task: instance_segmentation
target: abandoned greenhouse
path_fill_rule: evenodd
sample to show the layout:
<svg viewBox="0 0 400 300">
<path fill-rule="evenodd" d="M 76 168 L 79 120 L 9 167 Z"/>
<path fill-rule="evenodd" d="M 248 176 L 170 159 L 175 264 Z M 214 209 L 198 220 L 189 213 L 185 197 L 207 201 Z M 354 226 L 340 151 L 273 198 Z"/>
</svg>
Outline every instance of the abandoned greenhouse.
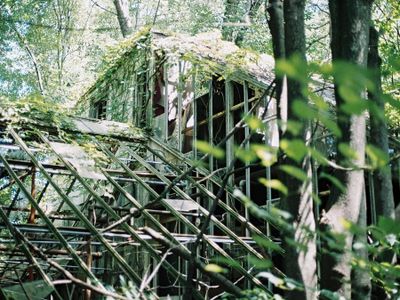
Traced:
<svg viewBox="0 0 400 300">
<path fill-rule="evenodd" d="M 0 257 L 0 273 L 3 297 L 19 299 L 100 299 L 106 298 L 127 299 L 126 293 L 158 299 L 180 299 L 188 292 L 196 299 L 213 298 L 225 292 L 235 295 L 248 288 L 258 288 L 270 294 L 272 287 L 267 279 L 255 277 L 254 261 L 279 256 L 282 251 L 276 231 L 269 222 L 261 221 L 250 213 L 249 198 L 259 207 L 269 209 L 279 202 L 279 193 L 261 183 L 258 178 L 274 179 L 276 171 L 269 164 L 261 165 L 233 158 L 240 155 L 237 151 L 256 145 L 261 156 L 268 156 L 279 145 L 278 110 L 274 97 L 274 62 L 271 57 L 246 51 L 222 39 L 216 32 L 191 36 L 145 31 L 123 42 L 110 66 L 78 102 L 77 116 L 60 115 L 57 111 L 42 111 L 22 106 L 2 111 L 0 118 L 0 191 L 9 201 L 0 208 Z M 263 120 L 265 130 L 252 130 L 244 121 L 253 115 Z M 259 245 L 256 236 L 273 245 L 268 253 Z M 215 272 L 216 264 L 226 264 L 226 273 Z M 274 267 L 272 273 L 280 275 L 279 269 Z"/>
</svg>

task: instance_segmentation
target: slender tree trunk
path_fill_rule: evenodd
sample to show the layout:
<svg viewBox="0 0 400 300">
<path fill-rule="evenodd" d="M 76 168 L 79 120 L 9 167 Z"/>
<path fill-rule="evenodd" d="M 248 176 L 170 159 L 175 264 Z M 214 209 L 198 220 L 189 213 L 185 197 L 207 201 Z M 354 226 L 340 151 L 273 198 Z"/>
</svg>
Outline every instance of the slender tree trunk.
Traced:
<svg viewBox="0 0 400 300">
<path fill-rule="evenodd" d="M 327 230 L 345 236 L 345 249 L 334 257 L 329 254 L 323 254 L 321 264 L 321 287 L 338 293 L 346 299 L 351 299 L 351 285 L 359 287 L 366 284 L 355 278 L 351 283 L 351 271 L 350 252 L 353 242 L 354 235 L 344 228 L 342 220 L 344 219 L 353 223 L 357 223 L 359 219 L 365 218 L 364 211 L 360 209 L 365 201 L 364 170 L 360 169 L 349 171 L 338 171 L 337 178 L 345 185 L 345 191 L 332 187 L 331 200 L 321 219 L 321 223 Z M 333 61 L 343 60 L 363 67 L 367 66 L 370 15 L 372 0 L 354 0 L 350 1 L 340 0 L 329 0 L 329 7 L 331 16 L 332 36 L 331 46 Z M 338 161 L 342 163 L 346 160 L 357 166 L 363 166 L 365 162 L 366 122 L 365 114 L 348 116 L 341 108 L 345 101 L 338 92 L 338 88 L 335 84 L 335 94 L 338 125 L 343 135 L 337 142 L 348 144 L 357 154 L 357 158 L 343 157 L 338 150 Z M 360 96 L 365 98 L 365 93 L 361 92 Z M 368 284 L 364 289 L 370 289 Z"/>
<path fill-rule="evenodd" d="M 272 38 L 273 53 L 275 61 L 285 58 L 285 40 L 284 23 L 283 4 L 283 0 L 270 0 L 265 2 L 268 16 L 269 14 L 268 24 Z M 283 77 L 276 76 L 276 98 L 278 102 L 278 118 L 282 120 L 286 120 L 287 116 L 287 98 L 283 95 L 283 91 L 284 81 L 285 83 L 287 78 Z"/>
<path fill-rule="evenodd" d="M 383 168 L 378 169 L 374 172 L 375 202 L 377 216 L 381 216 L 393 218 L 395 213 L 391 170 L 389 164 Z M 379 35 L 375 28 L 371 25 L 370 30 L 370 37 L 368 59 L 368 67 L 374 71 L 375 87 L 375 92 L 368 91 L 368 97 L 370 101 L 374 102 L 379 110 L 383 112 L 384 110 L 384 102 L 381 97 L 382 96 L 381 77 L 381 60 L 378 49 Z M 370 143 L 374 145 L 385 153 L 389 154 L 388 137 L 388 132 L 385 120 L 386 119 L 377 117 L 374 113 L 370 113 Z"/>
<path fill-rule="evenodd" d="M 285 249 L 284 269 L 287 276 L 305 285 L 305 291 L 287 291 L 286 299 L 316 299 L 315 290 L 317 285 L 316 258 L 316 245 L 315 236 L 306 234 L 304 227 L 315 233 L 315 223 L 313 211 L 313 207 L 311 177 L 311 166 L 309 157 L 306 157 L 302 163 L 298 163 L 286 158 L 286 163 L 302 169 L 311 179 L 304 182 L 288 176 L 284 179 L 290 193 L 287 197 L 283 197 L 281 201 L 282 208 L 290 213 L 293 218 L 293 230 L 285 233 L 285 239 L 283 245 Z M 305 52 L 305 41 L 304 18 L 305 0 L 284 1 L 285 56 L 289 57 L 295 54 L 299 56 L 303 61 L 306 61 Z M 303 85 L 298 81 L 288 78 L 287 82 L 288 106 L 288 119 L 293 120 L 298 120 L 298 117 L 292 110 L 291 104 L 296 100 L 307 102 L 307 100 L 302 93 Z M 309 137 L 309 124 L 305 124 L 303 132 L 304 140 Z M 293 241 L 301 244 L 305 246 L 307 250 L 302 250 L 292 244 Z M 286 133 L 286 138 L 291 139 L 290 133 Z"/>
<path fill-rule="evenodd" d="M 391 169 L 390 164 L 374 171 L 374 185 L 375 201 L 376 215 L 395 219 L 395 209 L 393 191 Z M 379 34 L 372 24 L 370 27 L 370 34 L 368 60 L 368 66 L 374 73 L 375 91 L 368 91 L 368 99 L 374 103 L 380 111 L 384 112 L 384 102 L 381 97 L 383 94 L 381 80 L 381 60 L 378 49 L 379 43 Z M 388 132 L 385 119 L 381 118 L 370 112 L 370 143 L 377 147 L 385 153 L 389 153 Z M 379 260 L 389 263 L 393 263 L 393 254 L 388 251 L 383 253 Z M 387 297 L 386 292 L 380 287 L 374 284 L 374 294 L 383 299 Z"/>
<path fill-rule="evenodd" d="M 351 297 L 352 300 L 365 300 L 370 298 L 371 294 L 371 284 L 369 272 L 364 269 L 360 268 L 356 268 L 352 270 L 351 277 L 352 286 Z M 359 217 L 357 225 L 365 230 L 367 226 L 366 201 L 365 195 L 363 195 L 361 204 Z M 359 258 L 364 260 L 368 260 L 368 251 L 366 247 L 358 248 L 358 247 L 353 250 L 355 255 Z M 366 232 L 364 230 L 362 233 L 358 234 L 354 237 L 353 244 L 358 243 L 367 244 Z M 364 188 L 364 194 L 365 192 L 365 186 Z"/>
<path fill-rule="evenodd" d="M 129 0 L 113 0 L 116 10 L 119 23 L 120 27 L 123 37 L 126 37 L 130 35 L 133 31 L 133 27 L 131 18 L 129 12 Z"/>
<path fill-rule="evenodd" d="M 32 62 L 35 72 L 37 80 L 38 88 L 41 95 L 45 94 L 44 84 L 43 83 L 43 79 L 39 64 L 34 53 L 33 52 L 25 38 L 18 30 L 13 24 L 11 27 L 17 36 L 21 46 L 25 49 Z M 8 14 L 12 15 L 10 10 L 8 10 Z"/>
</svg>

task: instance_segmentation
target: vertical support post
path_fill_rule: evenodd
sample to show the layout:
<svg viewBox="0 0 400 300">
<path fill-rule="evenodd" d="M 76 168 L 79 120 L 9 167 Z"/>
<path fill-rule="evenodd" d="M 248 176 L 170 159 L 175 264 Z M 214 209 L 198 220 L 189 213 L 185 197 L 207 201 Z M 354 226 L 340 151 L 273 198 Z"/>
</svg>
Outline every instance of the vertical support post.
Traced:
<svg viewBox="0 0 400 300">
<path fill-rule="evenodd" d="M 213 85 L 213 81 L 214 80 L 210 79 L 209 83 L 209 87 L 208 108 L 208 125 L 209 141 L 208 141 L 211 147 L 215 146 L 214 145 L 214 141 L 213 110 L 213 90 L 214 92 Z M 209 170 L 211 174 L 214 170 L 214 159 L 212 155 L 210 155 L 209 158 Z M 213 191 L 213 184 L 211 180 L 207 180 L 207 188 L 209 191 Z M 214 234 L 214 225 L 211 221 L 210 226 L 210 234 Z M 212 201 L 209 201 L 208 209 L 210 210 L 212 205 Z"/>
<path fill-rule="evenodd" d="M 192 145 L 193 151 L 193 159 L 196 161 L 198 158 L 198 154 L 196 144 L 198 133 L 198 110 L 196 98 L 196 76 L 197 70 L 195 65 L 194 67 L 194 71 L 192 77 L 193 100 L 193 140 Z M 198 269 L 196 269 L 196 278 L 200 278 L 200 273 Z M 197 247 L 196 251 L 197 256 L 200 256 L 200 247 Z M 200 175 L 199 174 L 196 169 L 195 176 L 196 176 Z M 198 203 L 200 198 L 196 198 L 196 202 Z M 196 194 L 198 193 L 198 189 L 196 189 Z"/>
<path fill-rule="evenodd" d="M 36 195 L 36 170 L 35 166 L 33 166 L 31 172 L 31 196 L 34 201 L 35 201 Z M 33 205 L 31 205 L 30 212 L 28 219 L 28 223 L 30 224 L 34 224 L 35 222 L 35 217 L 36 211 Z M 33 268 L 31 267 L 27 269 L 29 281 L 33 281 L 34 279 Z"/>
<path fill-rule="evenodd" d="M 375 196 L 375 189 L 374 184 L 373 175 L 372 171 L 369 171 L 368 174 L 368 180 L 370 200 L 370 201 L 371 221 L 373 225 L 376 224 L 376 215 Z"/>
<path fill-rule="evenodd" d="M 233 106 L 234 100 L 234 94 L 233 85 L 231 81 L 225 81 L 225 117 L 226 115 L 225 124 L 225 130 L 226 134 L 232 130 L 234 126 L 233 113 L 230 111 Z M 234 134 L 226 142 L 226 166 L 228 167 L 232 161 L 234 157 Z M 228 213 L 227 218 L 227 223 L 226 223 L 228 227 L 234 230 L 231 217 Z M 227 205 L 234 207 L 234 203 L 230 203 L 233 201 L 227 193 L 226 197 L 226 201 Z M 231 175 L 228 180 L 227 185 L 232 187 L 234 183 L 233 175 Z"/>
<path fill-rule="evenodd" d="M 245 193 L 247 198 L 251 199 L 251 187 L 250 183 L 251 179 L 251 171 L 249 166 L 249 162 L 244 165 L 246 166 L 245 173 Z M 244 114 L 247 115 L 249 111 L 248 87 L 248 84 L 245 80 L 243 85 L 244 105 Z M 250 134 L 250 130 L 248 125 L 245 128 L 245 134 L 244 138 L 247 139 Z M 245 217 L 248 221 L 249 219 L 249 213 L 247 208 L 245 208 Z M 250 149 L 250 141 L 247 141 L 246 146 L 245 144 L 245 149 L 248 150 Z M 250 236 L 249 229 L 248 231 L 247 227 L 245 233 L 246 237 Z"/>
<path fill-rule="evenodd" d="M 178 143 L 178 151 L 182 153 L 182 139 L 183 141 L 182 132 L 182 92 L 183 88 L 182 81 L 182 63 L 179 59 L 178 66 L 178 93 L 177 114 L 177 127 L 178 137 L 177 135 Z"/>
<path fill-rule="evenodd" d="M 272 199 L 272 190 L 269 186 L 266 189 L 266 206 L 268 213 L 270 210 Z M 265 140 L 265 145 L 269 147 L 269 131 L 268 124 L 265 124 L 265 134 L 264 132 Z M 271 227 L 269 221 L 266 221 L 266 232 L 268 237 L 271 237 Z M 266 167 L 266 178 L 267 180 L 271 180 L 271 169 L 268 165 L 268 167 Z M 267 96 L 264 96 L 264 98 L 262 102 L 264 107 L 264 110 L 268 110 L 268 100 Z M 272 284 L 270 280 L 268 280 L 268 289 L 272 289 Z M 272 253 L 271 252 L 269 248 L 268 252 L 271 257 Z M 265 116 L 267 116 L 267 113 L 264 113 Z"/>
<path fill-rule="evenodd" d="M 86 251 L 87 251 L 86 256 L 86 261 L 87 267 L 90 271 L 92 268 L 92 260 L 93 262 L 92 253 L 91 239 L 90 236 L 87 240 Z M 90 289 L 86 289 L 85 292 L 85 300 L 90 300 L 91 298 L 91 291 Z M 87 277 L 86 280 L 89 284 L 90 282 L 90 278 Z"/>
<path fill-rule="evenodd" d="M 155 67 L 155 57 L 153 52 L 152 51 L 149 65 L 149 69 L 147 79 L 148 89 L 148 93 L 147 91 L 143 91 L 144 96 L 145 94 L 146 100 L 145 98 L 145 103 L 147 103 L 146 108 L 146 125 L 150 128 L 152 128 L 153 120 L 153 100 L 154 94 L 155 80 L 155 76 L 152 74 L 156 72 Z M 139 123 L 142 120 L 138 120 Z M 145 82 L 144 85 L 146 84 Z"/>
<path fill-rule="evenodd" d="M 167 63 L 164 63 L 163 70 L 164 94 L 163 92 L 164 115 L 164 139 L 167 144 L 168 142 L 168 129 L 169 109 L 169 105 L 168 86 L 168 67 Z"/>
<path fill-rule="evenodd" d="M 31 195 L 34 200 L 36 197 L 36 170 L 35 166 L 33 166 L 31 172 Z M 35 223 L 35 216 L 36 212 L 33 206 L 31 204 L 30 213 L 30 214 L 28 218 L 28 223 L 33 224 Z"/>
<path fill-rule="evenodd" d="M 192 147 L 193 159 L 196 160 L 197 160 L 197 149 L 195 145 L 197 138 L 197 123 L 198 119 L 197 112 L 196 93 L 196 68 L 192 76 L 192 80 L 193 98 L 192 104 L 193 106 L 193 122 Z"/>
<path fill-rule="evenodd" d="M 137 126 L 141 125 L 139 123 L 140 117 L 142 114 L 142 104 L 138 96 L 138 78 L 136 70 L 136 63 L 133 78 L 133 97 L 132 102 L 133 104 L 131 108 L 131 116 L 132 124 L 136 126 Z"/>
<path fill-rule="evenodd" d="M 245 170 L 245 194 L 248 199 L 251 199 L 251 171 L 249 165 L 246 161 L 245 165 L 246 169 Z M 248 87 L 248 83 L 244 80 L 243 87 L 243 97 L 244 111 L 244 115 L 247 115 L 249 112 L 249 102 Z M 244 138 L 247 140 L 250 134 L 250 129 L 248 125 L 246 125 L 244 129 Z M 247 207 L 245 207 L 245 216 L 246 220 L 250 220 L 250 217 L 249 212 Z M 249 256 L 247 253 L 246 266 L 248 270 L 250 266 Z M 250 148 L 250 141 L 246 141 L 245 148 L 248 152 Z M 250 234 L 249 230 L 246 226 L 245 231 L 245 236 L 249 238 Z M 249 289 L 251 288 L 250 281 L 246 280 L 246 288 Z"/>
<path fill-rule="evenodd" d="M 266 189 L 266 205 L 268 212 L 269 210 L 271 205 L 272 197 L 272 190 L 269 186 Z M 265 138 L 265 145 L 269 147 L 269 131 L 268 124 L 265 124 L 265 130 L 264 134 Z M 264 110 L 268 110 L 268 99 L 265 95 L 264 98 L 262 102 L 264 107 L 263 106 Z M 266 178 L 267 180 L 271 180 L 271 169 L 270 167 L 266 167 Z M 269 222 L 267 220 L 266 224 L 266 228 L 267 236 L 271 236 L 271 231 Z M 266 115 L 267 117 L 267 113 L 263 113 Z"/>
</svg>

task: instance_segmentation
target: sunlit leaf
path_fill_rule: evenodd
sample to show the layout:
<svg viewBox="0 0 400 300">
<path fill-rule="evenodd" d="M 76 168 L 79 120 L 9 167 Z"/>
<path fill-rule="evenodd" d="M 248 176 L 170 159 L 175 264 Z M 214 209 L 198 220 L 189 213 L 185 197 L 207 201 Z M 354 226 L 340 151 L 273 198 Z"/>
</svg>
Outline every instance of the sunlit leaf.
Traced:
<svg viewBox="0 0 400 300">
<path fill-rule="evenodd" d="M 254 131 L 261 130 L 265 130 L 265 126 L 261 119 L 253 115 L 249 115 L 251 116 L 246 117 L 245 121 L 247 125 L 248 125 L 250 129 Z"/>
<path fill-rule="evenodd" d="M 277 60 L 276 65 L 276 71 L 279 77 L 280 76 L 286 75 L 290 78 L 295 79 L 301 82 L 306 82 L 308 79 L 308 67 L 306 61 L 301 58 L 301 57 L 297 55 L 293 55 L 288 59 L 283 59 Z"/>
<path fill-rule="evenodd" d="M 255 268 L 260 269 L 267 269 L 272 267 L 273 265 L 272 261 L 268 259 L 260 259 L 253 256 L 249 256 L 249 261 Z"/>
<path fill-rule="evenodd" d="M 257 156 L 255 152 L 251 149 L 237 148 L 235 152 L 235 155 L 242 161 L 246 163 L 250 163 L 255 161 L 257 160 Z"/>
<path fill-rule="evenodd" d="M 285 283 L 283 279 L 278 277 L 273 274 L 269 272 L 261 272 L 257 274 L 257 277 L 260 277 L 265 278 L 275 286 L 278 287 L 282 286 Z"/>
<path fill-rule="evenodd" d="M 300 118 L 308 120 L 313 119 L 318 117 L 318 112 L 307 104 L 307 103 L 304 102 L 299 100 L 297 100 L 293 102 L 292 107 L 293 110 L 296 115 Z"/>
<path fill-rule="evenodd" d="M 359 157 L 356 151 L 349 146 L 349 145 L 345 143 L 341 143 L 338 145 L 338 149 L 346 158 L 350 159 L 354 159 L 355 161 Z"/>
<path fill-rule="evenodd" d="M 264 166 L 268 167 L 275 163 L 277 160 L 277 150 L 271 147 L 270 147 L 263 145 L 251 145 L 251 148 L 256 154 L 261 161 Z"/>
<path fill-rule="evenodd" d="M 307 175 L 304 171 L 299 168 L 293 166 L 287 165 L 283 165 L 279 167 L 282 170 L 286 173 L 297 179 L 301 181 L 305 181 L 308 180 L 308 176 Z"/>
<path fill-rule="evenodd" d="M 260 178 L 259 181 L 261 183 L 265 186 L 279 191 L 285 195 L 289 194 L 288 193 L 288 190 L 286 186 L 280 181 L 276 179 L 273 179 L 269 180 L 265 178 Z"/>
<path fill-rule="evenodd" d="M 373 145 L 370 144 L 366 146 L 366 153 L 373 168 L 380 168 L 384 167 L 388 164 L 389 160 L 389 155 L 377 147 Z"/>
<path fill-rule="evenodd" d="M 286 126 L 286 130 L 292 134 L 292 135 L 296 136 L 300 134 L 303 128 L 303 123 L 297 121 L 289 120 L 288 120 L 285 125 Z"/>
<path fill-rule="evenodd" d="M 226 270 L 218 265 L 216 264 L 214 264 L 210 263 L 212 264 L 207 264 L 204 269 L 205 269 L 205 271 L 213 273 L 221 273 L 226 272 Z"/>
<path fill-rule="evenodd" d="M 307 154 L 308 150 L 303 140 L 297 139 L 287 140 L 289 139 L 283 139 L 280 143 L 280 145 L 281 149 L 285 152 L 287 156 L 298 162 L 300 162 L 304 157 Z"/>
<path fill-rule="evenodd" d="M 217 147 L 214 147 L 209 144 L 210 143 L 203 141 L 199 140 L 197 141 L 196 142 L 196 148 L 199 150 L 204 153 L 207 153 L 218 159 L 223 159 L 225 154 L 223 150 Z"/>
</svg>

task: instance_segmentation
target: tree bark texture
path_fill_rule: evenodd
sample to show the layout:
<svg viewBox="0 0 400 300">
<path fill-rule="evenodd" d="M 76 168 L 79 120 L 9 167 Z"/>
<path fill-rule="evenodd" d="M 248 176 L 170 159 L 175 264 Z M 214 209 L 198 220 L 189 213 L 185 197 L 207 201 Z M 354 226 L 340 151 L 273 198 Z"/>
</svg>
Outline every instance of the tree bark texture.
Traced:
<svg viewBox="0 0 400 300">
<path fill-rule="evenodd" d="M 129 12 L 129 0 L 113 0 L 116 9 L 118 20 L 122 34 L 124 38 L 130 35 L 133 31 L 132 21 Z"/>
<path fill-rule="evenodd" d="M 394 218 L 395 212 L 391 170 L 389 164 L 383 168 L 378 169 L 374 171 L 374 183 L 375 199 L 376 215 L 385 217 Z M 379 35 L 375 28 L 371 25 L 370 30 L 370 37 L 368 59 L 368 67 L 374 72 L 375 90 L 374 92 L 370 91 L 368 93 L 368 99 L 372 102 L 374 102 L 379 110 L 383 112 L 385 104 L 381 97 L 382 93 L 381 80 L 381 60 L 378 49 Z M 385 120 L 384 118 L 380 118 L 371 112 L 370 117 L 370 143 L 377 147 L 385 153 L 389 153 L 388 131 Z"/>
<path fill-rule="evenodd" d="M 286 299 L 316 299 L 315 290 L 317 286 L 316 249 L 316 243 L 315 236 L 305 233 L 304 227 L 315 233 L 315 221 L 313 211 L 313 207 L 311 177 L 311 166 L 309 157 L 306 157 L 303 162 L 299 163 L 289 159 L 285 159 L 285 163 L 302 169 L 308 176 L 310 180 L 304 182 L 288 176 L 284 174 L 284 181 L 290 192 L 288 196 L 282 197 L 281 204 L 283 209 L 289 212 L 292 216 L 293 231 L 285 232 L 285 238 L 283 245 L 285 250 L 284 269 L 286 275 L 304 285 L 305 287 L 304 291 L 295 290 L 293 291 L 287 291 Z M 303 61 L 306 61 L 305 50 L 305 39 L 304 20 L 305 0 L 293 0 L 291 1 L 284 1 L 284 8 L 285 56 L 289 57 L 295 54 L 299 56 Z M 292 111 L 291 107 L 292 103 L 296 100 L 307 102 L 302 92 L 303 84 L 288 77 L 287 84 L 288 106 L 288 119 L 293 120 L 299 120 L 298 116 Z M 310 130 L 309 124 L 305 124 L 303 132 L 304 139 L 309 138 Z M 304 245 L 307 249 L 305 250 L 293 245 L 290 241 Z M 284 137 L 289 139 L 293 138 L 288 132 Z M 282 43 L 279 47 L 283 47 Z"/>
<path fill-rule="evenodd" d="M 352 300 L 361 300 L 370 299 L 371 295 L 371 284 L 369 272 L 364 269 L 360 268 L 356 268 L 352 270 L 351 277 L 352 286 L 351 297 Z M 367 225 L 367 216 L 366 211 L 367 207 L 365 195 L 363 195 L 360 210 L 359 218 L 357 224 L 360 227 L 366 229 Z M 368 251 L 366 247 L 360 248 L 354 248 L 354 253 L 357 257 L 366 261 L 368 260 Z M 367 237 L 366 232 L 362 232 L 364 233 L 358 234 L 354 237 L 353 244 L 358 243 L 367 244 Z M 365 187 L 363 192 L 365 193 Z"/>
<path fill-rule="evenodd" d="M 283 0 L 270 0 L 266 2 L 266 7 L 269 18 L 267 17 L 269 29 L 272 37 L 272 41 L 273 51 L 275 61 L 285 58 L 285 40 L 284 23 L 283 4 Z M 278 105 L 280 109 L 278 111 L 278 118 L 282 120 L 287 120 L 287 100 L 283 93 L 283 89 L 285 78 L 280 77 L 276 76 L 276 97 L 278 101 Z"/>
<path fill-rule="evenodd" d="M 356 224 L 361 217 L 360 213 L 365 214 L 361 207 L 365 200 L 364 172 L 361 168 L 350 171 L 337 171 L 337 177 L 345 187 L 344 192 L 334 186 L 332 187 L 331 198 L 326 210 L 321 219 L 321 224 L 324 229 L 345 236 L 345 248 L 342 253 L 331 254 L 323 254 L 321 262 L 321 288 L 335 292 L 347 299 L 351 299 L 351 272 L 350 251 L 352 247 L 354 237 L 343 225 L 342 219 Z M 363 67 L 367 67 L 367 61 L 369 37 L 369 26 L 372 1 L 368 0 L 330 0 L 329 5 L 331 20 L 332 37 L 331 44 L 333 62 L 341 60 Z M 351 147 L 357 154 L 357 158 L 344 157 L 339 151 L 337 156 L 339 163 L 350 160 L 350 164 L 357 166 L 365 166 L 366 120 L 365 114 L 355 115 L 348 115 L 341 108 L 345 101 L 338 92 L 338 87 L 335 83 L 335 94 L 338 125 L 343 135 L 338 139 L 338 143 L 344 143 Z M 358 282 L 359 278 L 353 278 L 353 285 L 360 289 L 363 284 L 362 279 Z M 361 97 L 365 98 L 366 94 L 362 91 Z M 364 289 L 369 289 L 369 282 Z"/>
</svg>

